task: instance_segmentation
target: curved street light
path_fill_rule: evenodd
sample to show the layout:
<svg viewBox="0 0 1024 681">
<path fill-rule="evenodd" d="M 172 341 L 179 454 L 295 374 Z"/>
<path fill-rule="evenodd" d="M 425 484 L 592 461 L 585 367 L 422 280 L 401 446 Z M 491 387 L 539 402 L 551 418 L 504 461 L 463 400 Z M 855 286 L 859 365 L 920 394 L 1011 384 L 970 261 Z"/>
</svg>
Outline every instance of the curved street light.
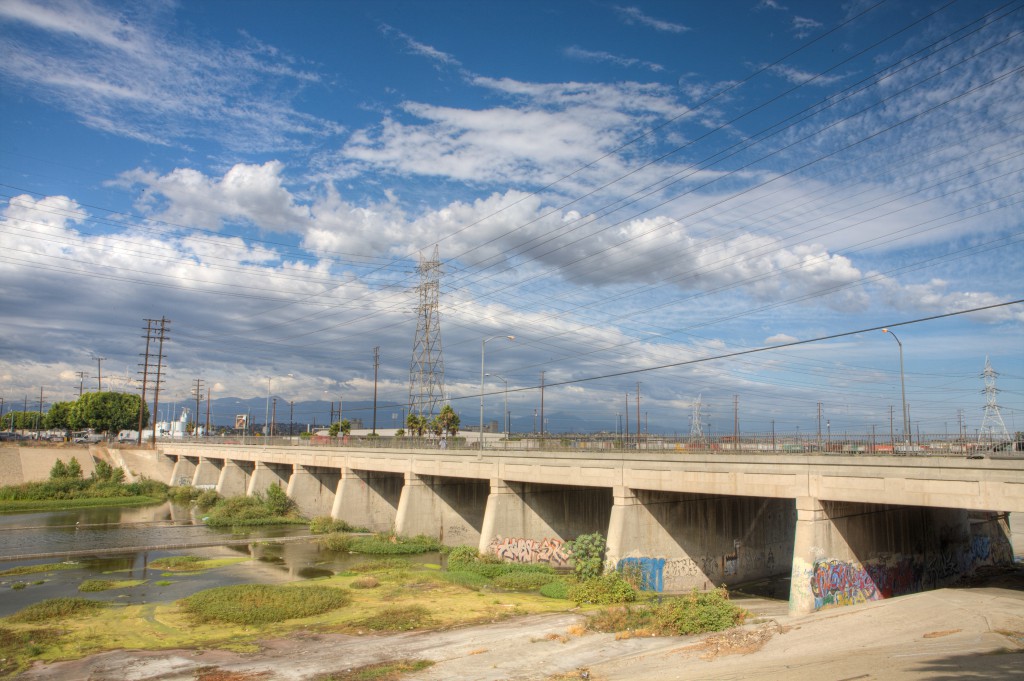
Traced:
<svg viewBox="0 0 1024 681">
<path fill-rule="evenodd" d="M 485 378 L 484 366 L 485 346 L 488 341 L 499 338 L 504 338 L 510 341 L 514 341 L 516 336 L 510 335 L 498 335 L 482 339 L 481 346 L 481 363 L 480 388 L 479 441 L 479 446 L 481 454 L 483 450 L 483 429 L 484 407 L 484 376 Z"/>
<path fill-rule="evenodd" d="M 909 444 L 908 440 L 909 434 L 909 421 L 906 401 L 902 344 L 896 334 L 887 328 L 883 328 L 882 331 L 891 335 L 896 341 L 899 347 L 900 371 L 903 418 L 903 438 L 905 449 L 904 453 L 908 453 L 909 449 Z"/>
</svg>

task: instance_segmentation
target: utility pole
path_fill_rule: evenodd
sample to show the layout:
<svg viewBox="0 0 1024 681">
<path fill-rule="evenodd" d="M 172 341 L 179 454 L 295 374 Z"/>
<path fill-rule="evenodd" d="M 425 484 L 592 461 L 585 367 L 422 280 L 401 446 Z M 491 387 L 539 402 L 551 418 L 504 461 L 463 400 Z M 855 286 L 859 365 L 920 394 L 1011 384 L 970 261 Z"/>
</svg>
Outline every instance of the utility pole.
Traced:
<svg viewBox="0 0 1024 681">
<path fill-rule="evenodd" d="M 819 401 L 817 404 L 817 448 L 820 453 L 822 445 L 821 440 L 821 427 L 822 407 L 822 403 Z"/>
<path fill-rule="evenodd" d="M 738 416 L 738 395 L 734 393 L 734 450 L 739 450 L 739 439 Z"/>
<path fill-rule="evenodd" d="M 545 373 L 543 370 L 541 373 L 541 395 L 540 418 L 540 434 L 543 439 L 545 427 L 544 416 L 544 399 L 545 377 Z"/>
<path fill-rule="evenodd" d="M 196 401 L 196 405 L 193 422 L 193 436 L 198 437 L 199 435 L 199 425 L 200 403 L 204 396 L 202 390 L 203 380 L 198 378 L 194 380 L 195 384 L 192 391 Z"/>
<path fill-rule="evenodd" d="M 374 350 L 374 401 L 373 414 L 372 433 L 376 435 L 377 409 L 377 393 L 379 358 L 379 353 L 380 347 L 375 345 Z"/>
<path fill-rule="evenodd" d="M 276 408 L 277 398 L 275 395 L 273 398 L 273 406 L 272 417 L 271 422 L 269 428 L 269 435 L 272 437 L 274 433 L 274 426 L 276 423 Z"/>
<path fill-rule="evenodd" d="M 43 417 L 43 388 L 41 385 L 40 389 L 39 406 L 39 416 L 37 422 L 37 433 L 41 429 Z"/>
<path fill-rule="evenodd" d="M 80 378 L 79 398 L 81 398 L 83 394 L 84 390 L 84 378 L 87 378 L 88 376 L 85 372 L 79 371 L 75 373 Z"/>
<path fill-rule="evenodd" d="M 630 434 L 629 417 L 629 396 L 628 391 L 625 395 L 625 433 L 626 435 L 624 444 L 628 446 L 628 438 Z"/>
<path fill-rule="evenodd" d="M 206 396 L 207 402 L 207 408 L 205 426 L 205 431 L 207 436 L 209 436 L 210 430 L 211 403 L 212 388 L 208 387 Z"/>
<path fill-rule="evenodd" d="M 157 419 L 159 399 L 159 393 L 161 385 L 161 378 L 163 359 L 164 359 L 162 349 L 164 340 L 166 339 L 168 330 L 167 327 L 171 322 L 164 317 L 160 317 L 160 326 L 157 337 L 158 343 L 156 384 L 154 390 L 154 407 L 152 416 L 153 428 L 152 440 L 154 449 L 156 445 L 157 427 Z M 141 442 L 141 431 L 140 433 L 140 444 Z"/>
<path fill-rule="evenodd" d="M 294 411 L 294 399 L 289 402 L 290 411 L 289 422 L 289 437 L 293 436 Z"/>
<path fill-rule="evenodd" d="M 637 449 L 640 450 L 640 381 L 637 381 Z"/>
<path fill-rule="evenodd" d="M 98 369 L 98 376 L 97 374 L 98 382 L 98 392 L 102 392 L 102 376 L 101 363 L 107 358 L 95 356 L 92 358 L 97 361 Z"/>
</svg>

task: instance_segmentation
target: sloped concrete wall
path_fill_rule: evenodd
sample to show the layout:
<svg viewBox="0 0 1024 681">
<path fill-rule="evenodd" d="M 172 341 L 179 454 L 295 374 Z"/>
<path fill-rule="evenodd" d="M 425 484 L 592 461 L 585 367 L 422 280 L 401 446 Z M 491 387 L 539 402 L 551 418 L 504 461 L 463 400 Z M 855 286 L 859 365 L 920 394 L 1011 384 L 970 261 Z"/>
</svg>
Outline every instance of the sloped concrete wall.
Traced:
<svg viewBox="0 0 1024 681">
<path fill-rule="evenodd" d="M 77 447 L 1 447 L 0 452 L 0 485 L 17 485 L 26 482 L 39 482 L 48 480 L 50 471 L 58 459 L 66 464 L 74 457 L 82 469 L 83 477 L 88 477 L 94 472 L 94 460 L 91 448 Z"/>
</svg>

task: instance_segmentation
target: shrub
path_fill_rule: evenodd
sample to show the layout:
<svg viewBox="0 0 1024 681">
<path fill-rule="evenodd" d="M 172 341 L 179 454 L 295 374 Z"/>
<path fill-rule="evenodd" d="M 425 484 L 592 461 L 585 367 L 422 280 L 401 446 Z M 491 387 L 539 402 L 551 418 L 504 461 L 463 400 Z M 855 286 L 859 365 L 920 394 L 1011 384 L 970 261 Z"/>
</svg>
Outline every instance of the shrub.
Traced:
<svg viewBox="0 0 1024 681">
<path fill-rule="evenodd" d="M 568 595 L 569 585 L 565 582 L 561 580 L 556 580 L 558 581 L 549 582 L 540 587 L 540 594 L 548 598 L 559 599 L 568 599 Z"/>
<path fill-rule="evenodd" d="M 387 533 L 382 533 L 369 537 L 353 537 L 350 550 L 359 553 L 364 553 L 380 555 L 405 555 L 439 551 L 442 546 L 437 539 L 423 535 L 409 538 Z"/>
<path fill-rule="evenodd" d="M 578 605 L 587 604 L 607 605 L 635 601 L 638 592 L 617 572 L 611 572 L 603 576 L 583 580 L 569 587 L 567 596 Z"/>
<path fill-rule="evenodd" d="M 690 635 L 727 629 L 742 623 L 749 613 L 729 603 L 727 591 L 723 588 L 700 593 L 694 591 L 686 596 L 667 598 L 637 606 L 616 607 L 605 610 L 592 617 L 587 626 L 597 631 L 608 632 L 642 631 L 649 634 L 667 636 Z"/>
<path fill-rule="evenodd" d="M 574 571 L 578 579 L 583 580 L 595 578 L 601 575 L 603 570 L 603 561 L 606 544 L 605 538 L 599 533 L 580 535 L 576 538 L 565 543 L 563 548 L 571 554 Z"/>
<path fill-rule="evenodd" d="M 204 510 L 212 508 L 221 498 L 219 494 L 214 490 L 202 490 L 195 499 L 196 506 L 200 509 Z"/>
<path fill-rule="evenodd" d="M 329 516 L 320 516 L 313 519 L 310 523 L 310 532 L 316 534 L 325 534 L 335 532 L 360 532 L 365 530 L 351 526 L 347 521 L 334 519 Z"/>
<path fill-rule="evenodd" d="M 9 622 L 22 622 L 26 623 L 65 619 L 75 616 L 81 616 L 91 614 L 107 605 L 100 601 L 77 597 L 70 598 L 58 598 L 45 600 L 26 607 L 8 618 Z"/>
<path fill-rule="evenodd" d="M 332 532 L 321 537 L 316 541 L 320 546 L 328 550 L 342 552 L 347 552 L 351 550 L 352 543 L 353 539 L 352 535 L 336 532 Z"/>
<path fill-rule="evenodd" d="M 450 570 L 458 570 L 462 565 L 475 563 L 480 557 L 478 550 L 474 547 L 466 545 L 460 545 L 451 549 L 448 553 L 448 566 Z"/>
<path fill-rule="evenodd" d="M 350 588 L 357 589 L 369 589 L 378 587 L 380 584 L 379 580 L 372 576 L 366 575 L 355 580 L 350 584 Z"/>
<path fill-rule="evenodd" d="M 278 485 L 271 485 L 267 487 L 265 505 L 267 510 L 271 515 L 278 516 L 285 516 L 295 511 L 296 505 L 294 501 L 288 497 L 286 492 Z"/>
<path fill-rule="evenodd" d="M 212 588 L 192 595 L 178 602 L 182 609 L 200 623 L 216 622 L 247 625 L 267 624 L 322 614 L 347 605 L 351 598 L 347 591 L 327 586 L 306 586 L 296 587 L 256 584 L 237 585 Z"/>
</svg>

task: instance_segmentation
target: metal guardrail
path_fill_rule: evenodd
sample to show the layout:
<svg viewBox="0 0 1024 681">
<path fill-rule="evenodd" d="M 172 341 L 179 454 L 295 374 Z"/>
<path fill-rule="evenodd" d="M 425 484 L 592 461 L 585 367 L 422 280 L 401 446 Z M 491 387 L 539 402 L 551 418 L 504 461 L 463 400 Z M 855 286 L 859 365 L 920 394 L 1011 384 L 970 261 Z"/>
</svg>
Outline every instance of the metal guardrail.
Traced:
<svg viewBox="0 0 1024 681">
<path fill-rule="evenodd" d="M 992 442 L 962 439 L 951 439 L 946 436 L 920 436 L 910 443 L 894 442 L 869 435 L 865 436 L 822 437 L 801 435 L 764 434 L 760 435 L 743 435 L 737 440 L 733 436 L 707 437 L 696 440 L 690 438 L 644 435 L 626 438 L 607 435 L 514 435 L 510 438 L 499 438 L 489 435 L 484 441 L 484 450 L 584 451 L 618 453 L 638 450 L 758 454 L 822 454 L 877 456 L 973 456 L 999 454 L 1024 457 L 1024 442 Z M 431 437 L 406 437 L 353 435 L 342 437 L 311 436 L 227 436 L 161 438 L 157 442 L 198 442 L 220 445 L 290 447 L 345 447 L 401 449 L 442 449 L 439 439 Z M 458 436 L 446 440 L 443 448 L 461 451 L 480 450 L 480 440 L 475 436 Z"/>
</svg>

